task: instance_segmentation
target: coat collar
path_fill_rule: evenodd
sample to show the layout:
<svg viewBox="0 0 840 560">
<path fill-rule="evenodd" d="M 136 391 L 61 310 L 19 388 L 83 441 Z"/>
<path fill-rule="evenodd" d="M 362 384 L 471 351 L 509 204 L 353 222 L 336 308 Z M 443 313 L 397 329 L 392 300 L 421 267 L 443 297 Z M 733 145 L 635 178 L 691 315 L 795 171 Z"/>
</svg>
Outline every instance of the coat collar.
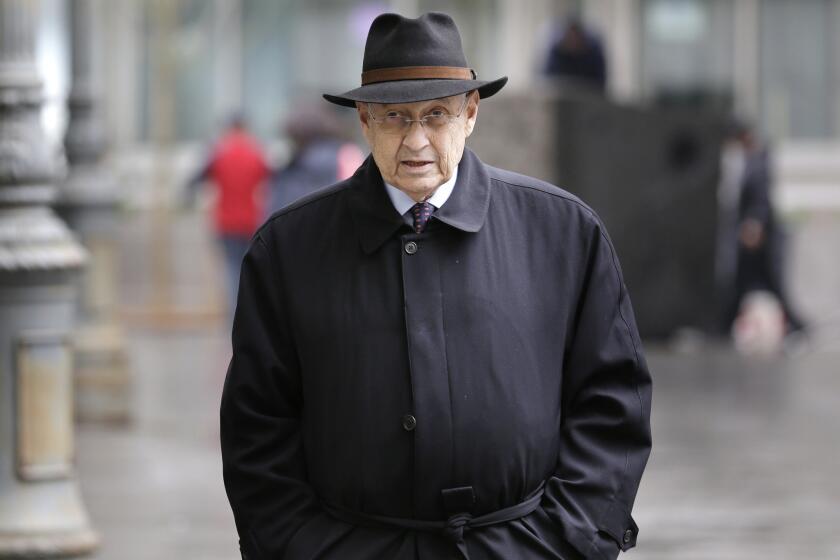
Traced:
<svg viewBox="0 0 840 560">
<path fill-rule="evenodd" d="M 362 248 L 368 254 L 373 253 L 404 224 L 403 218 L 396 211 L 385 189 L 383 180 L 372 156 L 369 156 L 351 180 L 350 208 Z M 466 232 L 476 232 L 480 230 L 486 218 L 490 196 L 490 177 L 484 165 L 472 151 L 465 148 L 459 167 L 457 180 L 452 193 L 446 203 L 434 213 L 434 218 L 453 227 Z"/>
</svg>

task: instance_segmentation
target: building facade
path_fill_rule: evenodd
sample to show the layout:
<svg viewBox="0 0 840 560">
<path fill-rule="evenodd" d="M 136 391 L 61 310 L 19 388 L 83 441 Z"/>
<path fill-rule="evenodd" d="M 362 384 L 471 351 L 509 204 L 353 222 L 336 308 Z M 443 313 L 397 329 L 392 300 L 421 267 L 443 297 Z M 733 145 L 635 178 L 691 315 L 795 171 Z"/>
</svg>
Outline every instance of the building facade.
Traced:
<svg viewBox="0 0 840 560">
<path fill-rule="evenodd" d="M 783 174 L 794 183 L 807 176 L 812 186 L 825 190 L 840 181 L 840 157 L 840 56 L 840 0 L 528 0 L 177 0 L 128 0 L 100 2 L 99 16 L 105 20 L 104 35 L 98 39 L 102 62 L 99 78 L 107 111 L 109 134 L 116 154 L 149 154 L 151 147 L 193 146 L 187 159 L 194 159 L 232 110 L 245 109 L 258 135 L 269 142 L 278 140 L 278 126 L 300 99 L 315 99 L 321 91 L 343 91 L 358 82 L 367 27 L 378 12 L 393 10 L 410 16 L 437 9 L 452 13 L 461 28 L 468 59 L 482 77 L 510 76 L 508 91 L 541 88 L 540 72 L 550 41 L 559 34 L 565 16 L 576 11 L 603 42 L 608 60 L 608 87 L 611 97 L 621 103 L 651 103 L 687 100 L 727 109 L 753 122 L 780 147 Z M 66 60 L 59 47 L 66 12 L 62 0 L 43 0 L 39 56 L 47 78 L 47 131 L 59 137 L 64 120 L 62 90 L 67 81 Z"/>
</svg>

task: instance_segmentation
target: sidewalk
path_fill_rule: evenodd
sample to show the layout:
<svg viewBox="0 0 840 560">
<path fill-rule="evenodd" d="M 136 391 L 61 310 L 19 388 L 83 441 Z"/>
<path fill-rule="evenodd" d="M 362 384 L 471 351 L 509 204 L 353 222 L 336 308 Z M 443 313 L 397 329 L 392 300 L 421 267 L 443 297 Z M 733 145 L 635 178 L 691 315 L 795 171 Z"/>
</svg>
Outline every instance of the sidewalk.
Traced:
<svg viewBox="0 0 840 560">
<path fill-rule="evenodd" d="M 177 215 L 167 232 L 169 257 L 162 263 L 156 262 L 152 232 L 161 226 L 142 213 L 127 216 L 121 232 L 122 260 L 121 300 L 123 311 L 131 310 L 125 322 L 133 384 L 134 421 L 127 427 L 78 426 L 77 458 L 83 496 L 94 525 L 102 537 L 102 549 L 92 557 L 98 560 L 146 560 L 153 559 L 226 560 L 239 558 L 236 530 L 223 487 L 219 444 L 218 407 L 230 350 L 228 326 L 212 296 L 222 294 L 208 227 L 201 212 Z M 153 302 L 169 300 L 178 311 L 172 316 L 155 317 Z M 177 280 L 163 295 L 153 279 L 167 270 Z"/>
<path fill-rule="evenodd" d="M 224 350 L 225 339 L 217 328 L 194 332 L 159 333 L 136 331 L 131 332 L 131 363 L 135 378 L 135 421 L 129 428 L 82 426 L 78 429 L 77 452 L 83 495 L 95 527 L 102 534 L 103 546 L 94 558 L 104 560 L 192 559 L 224 560 L 238 558 L 237 537 L 223 487 L 218 438 L 218 405 L 228 356 Z"/>
</svg>

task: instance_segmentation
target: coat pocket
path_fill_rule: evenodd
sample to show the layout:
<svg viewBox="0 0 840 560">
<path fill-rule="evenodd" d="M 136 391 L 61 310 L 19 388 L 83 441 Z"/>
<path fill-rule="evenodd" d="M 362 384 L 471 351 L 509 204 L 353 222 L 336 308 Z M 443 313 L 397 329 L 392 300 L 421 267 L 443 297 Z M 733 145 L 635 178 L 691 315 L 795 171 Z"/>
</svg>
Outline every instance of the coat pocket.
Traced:
<svg viewBox="0 0 840 560">
<path fill-rule="evenodd" d="M 333 519 L 323 512 L 308 521 L 294 534 L 287 547 L 283 560 L 316 560 L 329 557 L 330 550 L 335 548 L 354 528 L 353 526 Z"/>
</svg>

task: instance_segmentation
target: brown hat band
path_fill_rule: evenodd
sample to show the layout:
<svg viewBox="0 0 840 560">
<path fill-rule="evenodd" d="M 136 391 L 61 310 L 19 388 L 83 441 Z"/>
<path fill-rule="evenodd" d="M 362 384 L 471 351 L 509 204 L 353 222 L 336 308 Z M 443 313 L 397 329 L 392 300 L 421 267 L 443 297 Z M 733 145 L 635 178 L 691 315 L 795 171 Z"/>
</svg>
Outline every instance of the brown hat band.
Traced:
<svg viewBox="0 0 840 560">
<path fill-rule="evenodd" d="M 386 68 L 371 70 L 362 73 L 361 77 L 363 86 L 374 83 L 390 81 L 421 79 L 448 79 L 473 80 L 476 76 L 474 71 L 470 68 L 458 67 L 436 66 L 410 66 L 404 67 Z"/>
</svg>

